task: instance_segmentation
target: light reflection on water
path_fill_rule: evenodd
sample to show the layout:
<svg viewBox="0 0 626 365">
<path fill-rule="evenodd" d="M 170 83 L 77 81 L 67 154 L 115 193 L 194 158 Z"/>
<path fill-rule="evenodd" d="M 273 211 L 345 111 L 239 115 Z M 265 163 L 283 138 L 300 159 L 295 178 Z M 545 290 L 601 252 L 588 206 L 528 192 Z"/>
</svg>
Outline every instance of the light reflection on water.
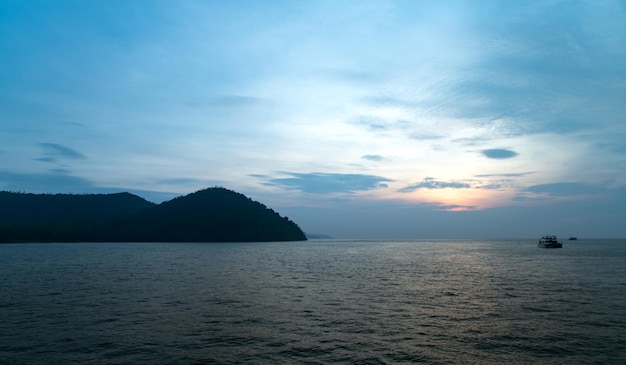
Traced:
<svg viewBox="0 0 626 365">
<path fill-rule="evenodd" d="M 626 295 L 626 241 L 578 241 L 558 250 L 538 249 L 532 240 L 486 241 L 439 240 L 389 241 L 334 240 L 301 242 L 216 244 L 186 243 L 140 243 L 0 245 L 0 363 L 20 364 L 43 363 L 304 363 L 399 363 L 403 362 L 464 363 L 619 363 L 626 355 L 626 306 L 622 303 Z"/>
</svg>

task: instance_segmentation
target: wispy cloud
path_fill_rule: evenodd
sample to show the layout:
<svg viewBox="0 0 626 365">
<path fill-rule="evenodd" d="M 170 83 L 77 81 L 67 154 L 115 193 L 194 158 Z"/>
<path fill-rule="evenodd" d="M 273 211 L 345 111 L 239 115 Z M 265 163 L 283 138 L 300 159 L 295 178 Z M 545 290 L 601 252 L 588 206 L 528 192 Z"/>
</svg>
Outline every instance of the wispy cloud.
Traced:
<svg viewBox="0 0 626 365">
<path fill-rule="evenodd" d="M 359 116 L 349 121 L 350 124 L 352 124 L 363 127 L 371 131 L 384 131 L 389 129 L 393 126 L 391 122 L 382 118 L 377 117 L 373 116 Z"/>
<path fill-rule="evenodd" d="M 392 180 L 379 176 L 372 175 L 325 173 L 314 172 L 312 173 L 284 173 L 292 177 L 280 178 L 274 178 L 267 181 L 268 184 L 285 188 L 291 190 L 297 190 L 308 193 L 324 194 L 325 193 L 350 193 L 384 188 L 388 187 L 387 182 L 391 182 Z"/>
<path fill-rule="evenodd" d="M 119 187 L 102 187 L 87 179 L 72 175 L 71 171 L 64 169 L 51 169 L 44 173 L 19 173 L 8 171 L 0 170 L 0 190 L 36 193 L 105 193 L 128 192 L 132 193 L 154 202 L 162 202 L 173 198 L 181 194 L 163 191 L 144 190 L 138 189 Z"/>
<path fill-rule="evenodd" d="M 559 183 L 541 184 L 528 187 L 523 191 L 534 194 L 546 195 L 554 197 L 561 197 L 583 195 L 591 195 L 603 193 L 607 190 L 601 186 L 583 183 L 571 182 L 563 182 Z"/>
<path fill-rule="evenodd" d="M 383 161 L 385 158 L 383 156 L 379 155 L 364 155 L 360 158 L 371 161 Z"/>
<path fill-rule="evenodd" d="M 492 174 L 480 174 L 474 175 L 474 176 L 479 178 L 498 177 L 522 177 L 531 174 L 536 173 L 534 172 L 522 172 L 518 173 L 512 173 Z"/>
<path fill-rule="evenodd" d="M 433 178 L 427 177 L 421 182 L 400 189 L 397 191 L 404 193 L 411 192 L 416 190 L 427 189 L 444 189 L 448 188 L 455 189 L 467 189 L 472 188 L 470 184 L 466 182 L 456 181 L 438 181 Z"/>
<path fill-rule="evenodd" d="M 86 159 L 87 157 L 78 151 L 69 147 L 60 144 L 52 143 L 40 143 L 40 146 L 44 149 L 48 159 L 53 158 L 74 159 Z M 50 162 L 49 160 L 44 162 Z M 43 159 L 38 159 L 41 161 Z"/>
<path fill-rule="evenodd" d="M 53 157 L 39 157 L 41 158 L 36 158 L 32 160 L 48 163 L 52 163 L 57 161 L 57 159 Z"/>
<path fill-rule="evenodd" d="M 511 150 L 505 149 L 486 149 L 481 151 L 481 152 L 485 157 L 493 159 L 506 159 L 515 157 L 519 154 Z"/>
<path fill-rule="evenodd" d="M 475 210 L 477 207 L 473 205 L 438 205 L 437 208 L 438 210 L 449 211 L 458 211 Z"/>
<path fill-rule="evenodd" d="M 476 186 L 477 189 L 490 190 L 497 190 L 503 188 L 503 185 L 499 183 L 490 183 L 488 184 L 487 184 Z"/>
<path fill-rule="evenodd" d="M 410 135 L 411 140 L 412 139 L 419 140 L 426 140 L 424 141 L 432 140 L 436 140 L 444 138 L 444 136 L 435 134 L 428 134 L 418 133 L 414 133 Z"/>
<path fill-rule="evenodd" d="M 166 179 L 160 179 L 156 181 L 154 181 L 158 184 L 177 184 L 182 185 L 193 184 L 197 184 L 206 185 L 211 183 L 210 181 L 202 179 L 194 178 L 170 178 Z"/>
<path fill-rule="evenodd" d="M 68 175 L 72 173 L 72 171 L 67 169 L 61 168 L 53 168 L 55 169 L 51 169 L 48 171 L 52 174 L 55 174 Z"/>
<path fill-rule="evenodd" d="M 240 107 L 255 106 L 265 101 L 264 99 L 256 97 L 243 95 L 221 95 L 207 98 L 202 101 L 198 102 L 191 102 L 187 104 L 194 106 L 224 107 Z"/>
<path fill-rule="evenodd" d="M 0 171 L 0 187 L 5 190 L 18 191 L 24 191 L 36 193 L 80 193 L 88 190 L 94 188 L 94 184 L 87 179 L 71 175 L 65 170 L 51 170 L 46 173 L 19 173 L 8 171 Z"/>
</svg>

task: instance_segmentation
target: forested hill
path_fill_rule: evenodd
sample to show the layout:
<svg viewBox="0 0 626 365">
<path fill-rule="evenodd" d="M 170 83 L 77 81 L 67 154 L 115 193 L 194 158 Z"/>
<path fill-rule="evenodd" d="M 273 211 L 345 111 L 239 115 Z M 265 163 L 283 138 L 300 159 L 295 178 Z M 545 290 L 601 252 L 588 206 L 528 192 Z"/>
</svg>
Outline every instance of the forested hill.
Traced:
<svg viewBox="0 0 626 365">
<path fill-rule="evenodd" d="M 0 225 L 23 227 L 74 222 L 88 222 L 108 220 L 122 217 L 156 206 L 156 204 L 149 202 L 144 199 L 129 193 L 103 194 L 41 194 L 0 192 Z"/>
<path fill-rule="evenodd" d="M 283 241 L 306 240 L 304 233 L 296 224 L 260 203 L 251 200 L 243 195 L 224 188 L 209 188 L 156 205 L 130 193 L 81 195 L 63 194 L 32 194 L 0 192 L 0 242 L 90 242 L 107 241 L 130 242 L 135 241 L 202 242 L 269 241 Z"/>
<path fill-rule="evenodd" d="M 222 242 L 245 241 L 281 241 L 306 240 L 305 235 L 296 224 L 260 203 L 252 200 L 241 194 L 222 188 L 210 188 L 168 201 L 131 217 L 114 226 L 114 231 L 133 241 L 193 241 Z"/>
</svg>

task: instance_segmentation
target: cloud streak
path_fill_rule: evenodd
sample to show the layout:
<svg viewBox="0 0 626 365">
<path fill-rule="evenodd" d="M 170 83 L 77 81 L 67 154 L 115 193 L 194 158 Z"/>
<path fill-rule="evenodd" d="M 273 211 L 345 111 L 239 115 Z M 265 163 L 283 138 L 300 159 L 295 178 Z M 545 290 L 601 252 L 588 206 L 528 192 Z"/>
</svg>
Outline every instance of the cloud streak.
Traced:
<svg viewBox="0 0 626 365">
<path fill-rule="evenodd" d="M 424 189 L 430 190 L 431 189 L 470 189 L 471 187 L 470 183 L 455 181 L 438 181 L 433 178 L 427 177 L 421 182 L 399 189 L 399 192 L 406 193 Z"/>
<path fill-rule="evenodd" d="M 481 151 L 482 154 L 486 157 L 492 159 L 507 159 L 515 157 L 519 154 L 511 150 L 505 149 L 486 149 Z"/>
<path fill-rule="evenodd" d="M 68 193 L 80 193 L 88 191 L 95 187 L 93 183 L 87 179 L 71 175 L 65 170 L 58 171 L 54 170 L 42 173 L 21 173 L 3 170 L 0 170 L 0 186 L 2 190 L 17 191 L 23 191 L 35 193 L 57 193 L 61 192 Z"/>
<path fill-rule="evenodd" d="M 360 157 L 365 160 L 366 160 L 379 162 L 384 160 L 385 159 L 383 156 L 379 155 L 364 155 Z"/>
<path fill-rule="evenodd" d="M 76 150 L 66 146 L 60 144 L 52 143 L 40 143 L 40 146 L 45 150 L 45 154 L 50 156 L 42 159 L 38 159 L 39 161 L 48 162 L 52 162 L 57 158 L 75 160 L 86 159 L 87 157 L 83 154 Z"/>
<path fill-rule="evenodd" d="M 606 189 L 599 186 L 584 183 L 570 182 L 562 182 L 558 183 L 542 184 L 530 186 L 525 189 L 525 192 L 534 194 L 545 195 L 553 197 L 563 197 L 585 195 L 597 195 L 606 192 Z"/>
<path fill-rule="evenodd" d="M 291 190 L 296 190 L 308 193 L 320 194 L 349 193 L 387 188 L 387 182 L 391 182 L 392 180 L 379 176 L 358 174 L 348 174 L 326 173 L 312 172 L 314 173 L 284 173 L 291 177 L 268 179 L 267 184 Z"/>
</svg>

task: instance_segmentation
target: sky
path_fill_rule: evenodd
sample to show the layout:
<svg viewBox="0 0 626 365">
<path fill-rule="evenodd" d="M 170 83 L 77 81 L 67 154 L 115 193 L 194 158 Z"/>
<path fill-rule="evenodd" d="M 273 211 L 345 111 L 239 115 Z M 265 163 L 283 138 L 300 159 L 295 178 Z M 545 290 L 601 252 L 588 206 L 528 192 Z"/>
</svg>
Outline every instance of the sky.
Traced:
<svg viewBox="0 0 626 365">
<path fill-rule="evenodd" d="M 104 193 L 129 191 L 156 203 L 216 185 L 245 194 L 295 221 L 306 232 L 342 238 L 533 238 L 546 234 L 583 237 L 625 238 L 626 230 L 626 1 L 603 0 L 355 1 L 163 1 L 159 0 L 55 1 L 8 0 L 0 3 L 0 190 L 40 193 Z"/>
</svg>

